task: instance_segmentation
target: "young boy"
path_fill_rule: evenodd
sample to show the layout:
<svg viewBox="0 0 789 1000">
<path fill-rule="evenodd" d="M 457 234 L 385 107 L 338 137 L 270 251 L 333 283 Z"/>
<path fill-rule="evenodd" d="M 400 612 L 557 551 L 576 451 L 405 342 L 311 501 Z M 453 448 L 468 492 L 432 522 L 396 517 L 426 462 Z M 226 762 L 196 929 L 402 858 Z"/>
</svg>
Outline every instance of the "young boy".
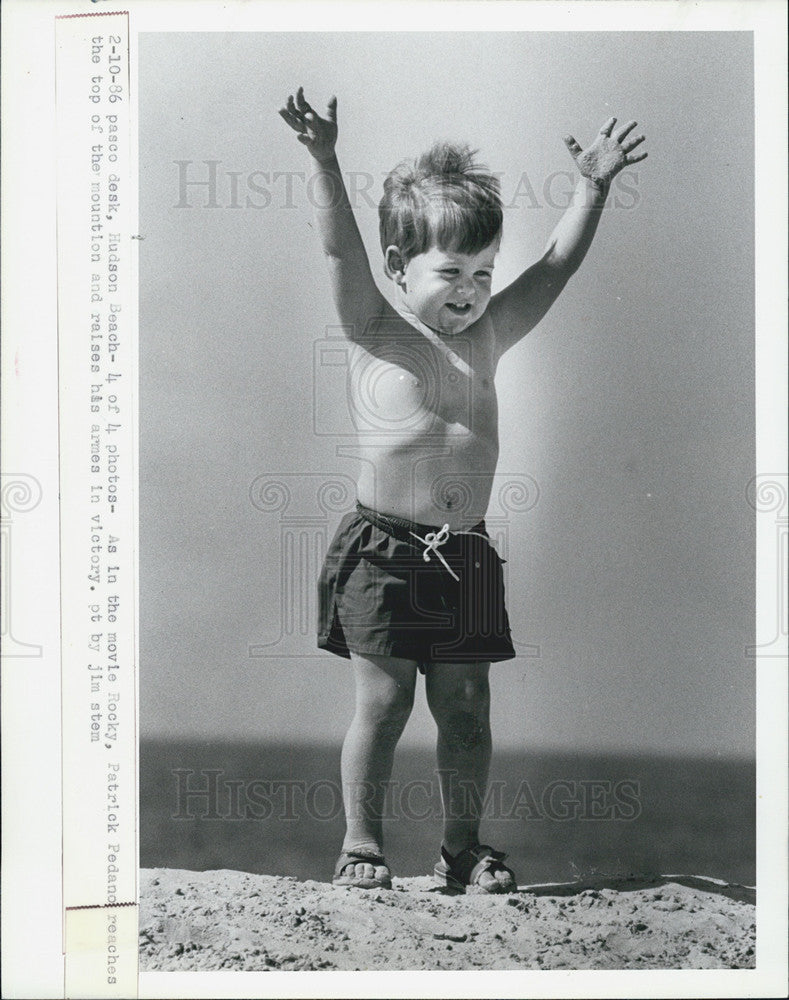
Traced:
<svg viewBox="0 0 789 1000">
<path fill-rule="evenodd" d="M 312 157 L 315 213 L 339 317 L 351 346 L 350 402 L 359 437 L 358 511 L 344 518 L 332 543 L 320 578 L 319 646 L 351 659 L 356 681 L 356 712 L 343 746 L 341 767 L 347 830 L 333 883 L 364 888 L 391 887 L 391 875 L 383 855 L 382 814 L 395 748 L 412 708 L 417 672 L 424 672 L 428 705 L 438 727 L 437 750 L 444 816 L 442 855 L 434 870 L 438 881 L 468 892 L 501 893 L 518 888 L 501 852 L 479 842 L 480 805 L 484 800 L 491 753 L 488 676 L 490 663 L 514 657 L 505 605 L 501 560 L 489 542 L 484 523 L 498 457 L 498 418 L 494 376 L 499 359 L 541 320 L 582 261 L 592 241 L 612 178 L 625 166 L 642 160 L 647 153 L 633 153 L 644 136 L 629 137 L 635 121 L 613 132 L 616 120 L 611 118 L 585 152 L 571 136 L 564 139 L 582 174 L 572 200 L 552 235 L 543 256 L 506 289 L 491 297 L 491 281 L 501 234 L 502 210 L 497 179 L 475 163 L 468 149 L 439 144 L 412 165 L 400 164 L 387 178 L 379 211 L 385 273 L 393 281 L 394 309 L 376 287 L 335 156 L 337 99 L 331 98 L 325 119 L 309 106 L 301 88 L 280 112 Z"/>
</svg>

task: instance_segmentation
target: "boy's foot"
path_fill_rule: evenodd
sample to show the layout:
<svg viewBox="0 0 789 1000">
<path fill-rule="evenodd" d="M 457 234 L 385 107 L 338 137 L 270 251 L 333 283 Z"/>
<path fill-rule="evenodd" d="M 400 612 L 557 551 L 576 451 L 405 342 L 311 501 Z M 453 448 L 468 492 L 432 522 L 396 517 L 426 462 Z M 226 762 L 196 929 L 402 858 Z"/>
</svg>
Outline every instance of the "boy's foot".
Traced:
<svg viewBox="0 0 789 1000">
<path fill-rule="evenodd" d="M 479 844 L 462 851 L 453 857 L 442 845 L 441 852 L 442 857 L 434 869 L 434 876 L 439 883 L 471 894 L 497 894 L 517 891 L 517 884 L 513 872 L 502 863 L 507 855 L 486 845 Z"/>
<path fill-rule="evenodd" d="M 347 849 L 341 854 L 336 864 L 332 882 L 334 886 L 354 887 L 366 889 L 392 889 L 391 875 L 385 860 L 381 854 L 363 849 Z"/>
</svg>

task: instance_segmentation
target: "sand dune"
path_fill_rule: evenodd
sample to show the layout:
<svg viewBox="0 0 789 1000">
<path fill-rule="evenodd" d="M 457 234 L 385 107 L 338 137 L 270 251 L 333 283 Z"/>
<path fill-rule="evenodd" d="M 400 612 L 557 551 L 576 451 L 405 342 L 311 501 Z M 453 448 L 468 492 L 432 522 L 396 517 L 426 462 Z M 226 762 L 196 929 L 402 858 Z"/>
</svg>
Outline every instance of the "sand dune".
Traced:
<svg viewBox="0 0 789 1000">
<path fill-rule="evenodd" d="M 755 890 L 704 878 L 676 875 L 635 878 L 598 877 L 564 884 L 522 886 L 517 893 L 495 897 L 457 895 L 436 887 L 428 877 L 393 879 L 393 891 L 342 890 L 323 883 L 225 870 L 202 872 L 151 868 L 140 873 L 140 961 L 142 970 L 316 970 L 625 969 L 755 968 Z"/>
</svg>

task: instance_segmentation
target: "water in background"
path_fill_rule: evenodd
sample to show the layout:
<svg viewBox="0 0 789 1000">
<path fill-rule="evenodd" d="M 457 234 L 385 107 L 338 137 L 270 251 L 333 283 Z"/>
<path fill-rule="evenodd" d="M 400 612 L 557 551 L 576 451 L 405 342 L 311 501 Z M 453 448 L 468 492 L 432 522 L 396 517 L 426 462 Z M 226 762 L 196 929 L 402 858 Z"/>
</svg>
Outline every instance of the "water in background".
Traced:
<svg viewBox="0 0 789 1000">
<path fill-rule="evenodd" d="M 490 779 L 494 790 L 482 831 L 484 840 L 507 852 L 520 882 L 568 881 L 590 874 L 688 874 L 709 876 L 749 885 L 755 884 L 755 766 L 753 760 L 500 750 L 495 753 Z M 140 746 L 140 867 L 168 867 L 194 870 L 229 869 L 326 881 L 330 878 L 345 830 L 339 795 L 339 746 L 279 745 L 146 740 Z M 412 876 L 431 872 L 441 843 L 440 801 L 434 752 L 403 747 L 397 750 L 390 811 L 394 815 L 385 824 L 386 855 L 396 876 Z"/>
</svg>

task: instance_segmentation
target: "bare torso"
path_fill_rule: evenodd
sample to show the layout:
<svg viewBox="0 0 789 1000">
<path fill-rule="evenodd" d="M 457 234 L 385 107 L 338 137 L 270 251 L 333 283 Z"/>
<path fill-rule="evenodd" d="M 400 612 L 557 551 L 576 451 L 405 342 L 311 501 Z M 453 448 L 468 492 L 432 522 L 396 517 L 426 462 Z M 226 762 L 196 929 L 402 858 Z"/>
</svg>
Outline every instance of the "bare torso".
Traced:
<svg viewBox="0 0 789 1000">
<path fill-rule="evenodd" d="M 428 329 L 423 333 L 395 314 L 377 324 L 373 333 L 354 345 L 351 364 L 349 400 L 357 429 L 358 457 L 362 465 L 357 492 L 360 502 L 376 510 L 424 524 L 447 525 L 453 530 L 467 528 L 485 517 L 498 456 L 498 410 L 494 379 L 494 333 L 488 314 L 457 336 L 440 338 Z"/>
</svg>

